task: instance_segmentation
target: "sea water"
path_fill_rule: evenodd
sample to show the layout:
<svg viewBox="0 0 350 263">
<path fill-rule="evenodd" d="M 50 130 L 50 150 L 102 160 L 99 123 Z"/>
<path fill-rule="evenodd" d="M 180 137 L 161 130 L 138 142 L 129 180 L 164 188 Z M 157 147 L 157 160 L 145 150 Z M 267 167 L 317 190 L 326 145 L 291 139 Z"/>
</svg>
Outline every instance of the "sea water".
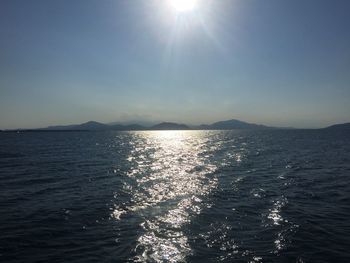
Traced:
<svg viewBox="0 0 350 263">
<path fill-rule="evenodd" d="M 254 131 L 233 130 L 229 131 L 153 131 L 131 132 L 40 132 L 0 133 L 0 262 L 350 262 L 350 136 L 348 132 L 321 130 L 276 130 Z"/>
</svg>

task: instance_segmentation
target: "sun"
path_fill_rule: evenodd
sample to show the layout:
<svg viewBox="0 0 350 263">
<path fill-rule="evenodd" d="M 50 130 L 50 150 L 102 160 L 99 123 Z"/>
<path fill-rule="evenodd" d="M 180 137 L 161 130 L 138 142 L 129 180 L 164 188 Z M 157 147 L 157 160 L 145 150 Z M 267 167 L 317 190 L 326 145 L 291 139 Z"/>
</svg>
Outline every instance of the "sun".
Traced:
<svg viewBox="0 0 350 263">
<path fill-rule="evenodd" d="M 186 12 L 191 11 L 196 7 L 197 1 L 198 0 L 170 0 L 172 5 L 176 11 L 181 12 Z"/>
</svg>

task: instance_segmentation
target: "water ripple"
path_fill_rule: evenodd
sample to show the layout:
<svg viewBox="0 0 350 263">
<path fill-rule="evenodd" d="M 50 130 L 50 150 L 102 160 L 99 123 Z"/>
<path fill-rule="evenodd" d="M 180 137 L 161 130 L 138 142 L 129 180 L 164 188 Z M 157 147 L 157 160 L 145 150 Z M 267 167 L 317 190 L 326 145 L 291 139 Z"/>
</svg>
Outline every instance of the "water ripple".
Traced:
<svg viewBox="0 0 350 263">
<path fill-rule="evenodd" d="M 320 130 L 268 130 L 264 131 L 176 131 L 138 132 L 4 133 L 0 133 L 0 198 L 0 262 L 245 262 L 350 262 L 349 244 L 350 192 L 350 137 L 348 133 L 334 133 Z"/>
</svg>

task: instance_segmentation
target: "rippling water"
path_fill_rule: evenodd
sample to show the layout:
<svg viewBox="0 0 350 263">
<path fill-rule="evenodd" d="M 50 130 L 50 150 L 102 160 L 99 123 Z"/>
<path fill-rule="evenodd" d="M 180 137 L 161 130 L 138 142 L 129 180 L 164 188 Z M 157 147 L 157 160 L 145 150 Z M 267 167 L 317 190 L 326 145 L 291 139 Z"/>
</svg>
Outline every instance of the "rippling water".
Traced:
<svg viewBox="0 0 350 263">
<path fill-rule="evenodd" d="M 94 132 L 0 133 L 0 262 L 233 262 L 350 262 L 350 134 L 323 130 L 272 130 L 268 131 L 172 131 L 138 132 Z"/>
</svg>

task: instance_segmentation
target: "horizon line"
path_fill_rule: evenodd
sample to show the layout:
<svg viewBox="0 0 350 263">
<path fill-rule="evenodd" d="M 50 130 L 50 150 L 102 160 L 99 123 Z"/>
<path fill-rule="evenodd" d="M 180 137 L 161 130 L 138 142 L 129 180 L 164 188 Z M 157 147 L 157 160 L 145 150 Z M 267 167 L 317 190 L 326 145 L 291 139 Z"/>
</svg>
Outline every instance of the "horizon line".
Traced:
<svg viewBox="0 0 350 263">
<path fill-rule="evenodd" d="M 282 126 L 272 126 L 259 123 L 248 122 L 237 119 L 228 119 L 224 120 L 221 120 L 210 123 L 195 124 L 191 124 L 173 121 L 141 121 L 143 120 L 133 122 L 129 121 L 103 122 L 92 120 L 87 121 L 79 123 L 49 125 L 45 127 L 38 128 L 1 128 L 0 131 L 63 131 L 69 131 L 69 126 L 73 126 L 71 130 L 74 131 L 78 131 L 78 129 L 74 129 L 74 126 L 92 124 L 110 126 L 110 127 L 118 125 L 126 127 L 136 125 L 140 126 L 140 130 L 151 130 L 155 126 L 162 124 L 186 125 L 186 129 L 183 130 L 211 130 L 209 129 L 201 128 L 201 126 L 211 126 L 215 124 L 224 122 L 235 121 L 245 124 L 250 125 L 262 126 L 266 128 L 285 129 L 313 130 L 322 129 L 337 125 L 342 125 L 349 124 L 350 122 L 334 123 L 319 127 L 304 127 Z M 143 122 L 150 123 L 148 124 L 139 124 Z M 90 129 L 81 129 L 81 131 L 88 130 Z M 64 129 L 65 126 L 68 129 Z M 56 130 L 53 128 L 59 128 Z M 217 130 L 223 130 L 222 128 Z M 169 130 L 174 130 L 173 128 Z"/>
</svg>

